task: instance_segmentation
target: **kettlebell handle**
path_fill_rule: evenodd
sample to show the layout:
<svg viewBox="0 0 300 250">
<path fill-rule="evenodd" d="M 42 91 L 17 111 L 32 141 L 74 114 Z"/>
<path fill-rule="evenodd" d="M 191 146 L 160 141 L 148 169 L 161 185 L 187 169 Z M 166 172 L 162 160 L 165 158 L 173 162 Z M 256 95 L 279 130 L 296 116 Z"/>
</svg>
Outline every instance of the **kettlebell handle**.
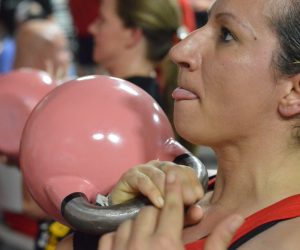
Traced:
<svg viewBox="0 0 300 250">
<path fill-rule="evenodd" d="M 149 200 L 145 197 L 138 197 L 121 204 L 108 206 L 100 206 L 91 204 L 83 193 L 76 192 L 67 196 L 63 201 L 61 205 L 61 213 L 64 218 L 72 228 L 78 231 L 89 234 L 100 235 L 116 230 L 119 225 L 124 221 L 135 217 L 144 206 L 151 204 Z M 189 166 L 195 170 L 198 178 L 204 189 L 206 191 L 208 183 L 208 174 L 206 169 L 202 162 L 195 156 L 189 153 L 185 153 L 176 157 L 173 162 L 177 164 Z"/>
</svg>

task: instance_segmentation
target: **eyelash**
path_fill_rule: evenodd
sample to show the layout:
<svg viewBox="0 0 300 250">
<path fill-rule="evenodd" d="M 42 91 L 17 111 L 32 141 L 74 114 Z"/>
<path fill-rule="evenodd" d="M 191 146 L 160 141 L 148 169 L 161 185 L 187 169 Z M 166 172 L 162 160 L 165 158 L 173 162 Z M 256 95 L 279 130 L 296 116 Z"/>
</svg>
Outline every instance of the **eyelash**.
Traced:
<svg viewBox="0 0 300 250">
<path fill-rule="evenodd" d="M 233 40 L 236 40 L 235 36 L 230 30 L 225 27 L 221 27 L 220 37 L 220 41 L 224 43 L 228 43 Z M 230 40 L 226 40 L 226 38 L 229 34 L 231 37 L 231 39 Z"/>
</svg>

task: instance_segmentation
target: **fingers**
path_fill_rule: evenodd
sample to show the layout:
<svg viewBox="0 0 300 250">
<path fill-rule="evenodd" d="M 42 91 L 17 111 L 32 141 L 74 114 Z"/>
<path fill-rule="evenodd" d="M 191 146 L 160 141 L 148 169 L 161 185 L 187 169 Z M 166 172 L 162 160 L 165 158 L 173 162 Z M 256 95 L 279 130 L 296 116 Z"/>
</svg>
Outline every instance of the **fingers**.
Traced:
<svg viewBox="0 0 300 250">
<path fill-rule="evenodd" d="M 98 246 L 98 250 L 108 250 L 119 249 L 117 250 L 127 249 L 127 247 L 130 237 L 132 233 L 133 222 L 132 220 L 128 220 L 124 222 L 118 227 L 118 228 L 116 232 L 109 233 L 102 236 L 99 241 Z"/>
<path fill-rule="evenodd" d="M 161 212 L 159 222 L 157 229 L 157 233 L 161 235 L 168 235 L 172 239 L 176 240 L 181 239 L 182 231 L 183 227 L 184 213 L 184 206 L 183 202 L 181 186 L 177 173 L 173 171 L 168 171 L 166 178 L 166 189 L 165 204 Z"/>
<path fill-rule="evenodd" d="M 134 237 L 133 240 L 136 239 L 142 239 L 145 237 L 149 237 L 147 236 L 152 235 L 156 228 L 157 220 L 159 214 L 159 210 L 156 208 L 152 206 L 145 206 L 139 213 L 134 221 L 133 229 L 133 233 Z"/>
<path fill-rule="evenodd" d="M 67 79 L 68 73 L 68 67 L 65 65 L 60 65 L 62 66 L 58 66 L 56 69 L 56 72 L 54 72 L 55 74 L 55 80 L 59 81 L 63 81 Z"/>
<path fill-rule="evenodd" d="M 98 250 L 111 250 L 113 249 L 113 245 L 115 233 L 110 233 L 103 235 L 100 239 L 98 245 Z"/>
<path fill-rule="evenodd" d="M 160 182 L 164 182 L 164 173 L 160 170 L 156 168 L 151 167 L 150 170 L 146 171 L 147 166 L 144 166 L 142 172 L 141 170 L 142 168 L 136 168 L 129 171 L 123 175 L 118 183 L 113 189 L 110 194 L 113 204 L 118 204 L 128 200 L 136 197 L 141 194 L 149 198 L 150 201 L 157 207 L 161 208 L 163 205 L 163 201 L 162 192 L 163 192 L 160 188 Z M 148 173 L 152 170 L 152 174 Z M 152 179 L 148 176 L 151 175 Z M 155 175 L 157 177 L 152 177 Z"/>
<path fill-rule="evenodd" d="M 44 63 L 45 67 L 45 71 L 55 80 L 57 81 L 64 80 L 66 79 L 68 72 L 68 67 L 66 66 L 61 66 L 56 63 L 52 60 L 48 59 L 46 59 Z"/>
<path fill-rule="evenodd" d="M 45 70 L 50 76 L 54 78 L 54 67 L 53 63 L 50 59 L 46 59 L 45 62 Z"/>
<path fill-rule="evenodd" d="M 190 226 L 196 224 L 201 221 L 201 220 L 203 216 L 204 212 L 201 206 L 200 206 L 196 204 L 191 206 L 187 209 L 185 216 L 184 226 Z"/>
<path fill-rule="evenodd" d="M 204 250 L 226 250 L 228 247 L 234 235 L 237 230 L 242 224 L 244 220 L 241 216 L 237 215 L 231 215 L 221 222 L 213 231 L 208 238 L 205 245 Z"/>
<path fill-rule="evenodd" d="M 113 204 L 118 204 L 136 197 L 140 194 L 142 194 L 147 197 L 157 208 L 162 208 L 164 203 L 165 185 L 165 176 L 169 171 L 173 171 L 177 172 L 178 179 L 182 185 L 183 201 L 185 205 L 190 205 L 201 199 L 204 195 L 204 191 L 193 169 L 189 167 L 181 165 L 177 165 L 171 162 L 151 161 L 146 164 L 138 166 L 130 170 L 123 175 L 117 185 L 113 189 L 110 195 Z"/>
<path fill-rule="evenodd" d="M 182 196 L 181 184 L 176 172 L 171 171 L 166 174 L 165 190 L 166 192 L 164 207 L 160 210 L 151 206 L 144 207 L 139 213 L 135 219 L 126 221 L 120 225 L 115 234 L 110 234 L 103 236 L 99 243 L 98 249 L 105 250 L 111 250 L 115 249 L 119 250 L 128 249 L 143 249 L 147 250 L 154 249 L 178 249 L 183 250 L 182 235 L 184 211 L 184 206 Z"/>
<path fill-rule="evenodd" d="M 127 220 L 120 225 L 117 230 L 113 241 L 113 249 L 119 249 L 117 250 L 125 249 L 128 244 L 128 242 L 132 232 L 133 222 L 132 220 Z"/>
<path fill-rule="evenodd" d="M 169 162 L 159 162 L 158 168 L 160 168 L 164 173 L 168 173 L 170 171 L 176 171 L 180 182 L 182 184 L 183 200 L 184 204 L 189 205 L 190 205 L 201 199 L 204 195 L 204 190 L 200 183 L 198 179 L 195 171 L 190 167 L 182 165 L 177 165 L 173 163 Z"/>
</svg>

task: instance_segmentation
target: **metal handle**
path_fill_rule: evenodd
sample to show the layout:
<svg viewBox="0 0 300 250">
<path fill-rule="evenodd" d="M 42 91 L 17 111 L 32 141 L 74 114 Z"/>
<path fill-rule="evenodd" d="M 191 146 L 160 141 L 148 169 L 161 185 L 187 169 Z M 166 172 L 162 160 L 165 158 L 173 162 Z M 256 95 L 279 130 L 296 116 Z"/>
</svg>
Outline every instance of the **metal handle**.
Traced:
<svg viewBox="0 0 300 250">
<path fill-rule="evenodd" d="M 116 230 L 119 225 L 124 221 L 135 217 L 141 209 L 143 207 L 150 204 L 150 201 L 144 197 L 139 197 L 121 204 L 104 207 L 91 204 L 83 193 L 72 193 L 63 200 L 61 207 L 62 215 L 72 228 L 85 233 L 99 235 Z M 208 179 L 208 174 L 206 168 L 199 159 L 191 154 L 187 153 L 180 155 L 174 159 L 174 163 L 192 167 L 196 172 L 200 182 L 201 182 L 205 191 L 207 189 Z"/>
</svg>

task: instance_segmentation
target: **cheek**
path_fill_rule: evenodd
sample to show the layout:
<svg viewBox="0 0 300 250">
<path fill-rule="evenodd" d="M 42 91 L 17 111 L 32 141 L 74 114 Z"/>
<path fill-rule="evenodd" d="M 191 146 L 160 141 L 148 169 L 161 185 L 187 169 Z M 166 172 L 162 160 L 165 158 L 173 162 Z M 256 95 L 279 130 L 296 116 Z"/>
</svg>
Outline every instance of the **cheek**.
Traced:
<svg viewBox="0 0 300 250">
<path fill-rule="evenodd" d="M 103 30 L 99 31 L 95 40 L 95 45 L 97 49 L 105 51 L 108 48 L 112 46 L 112 44 L 115 44 L 116 38 L 115 40 L 116 35 L 112 30 L 102 29 Z"/>
<path fill-rule="evenodd" d="M 107 39 L 107 35 L 103 32 L 101 32 L 99 31 L 95 37 L 94 40 L 94 47 L 93 49 L 94 57 L 99 57 L 106 49 L 106 44 L 108 43 Z"/>
<path fill-rule="evenodd" d="M 215 60 L 218 64 L 212 64 L 203 66 L 203 77 L 205 77 L 204 81 L 209 83 L 205 85 L 205 93 L 209 91 L 216 93 L 212 96 L 226 103 L 230 102 L 231 99 L 237 99 L 243 101 L 243 96 L 247 95 L 254 97 L 265 88 L 269 88 L 273 79 L 271 74 L 269 58 L 268 56 L 259 56 L 254 53 L 240 54 L 236 53 L 231 54 L 230 58 L 226 55 L 221 55 Z"/>
<path fill-rule="evenodd" d="M 105 25 L 101 24 L 103 25 L 98 25 L 96 29 L 95 27 L 93 34 L 95 45 L 97 45 L 103 43 L 102 41 L 106 39 L 108 31 L 106 30 L 108 30 Z"/>
</svg>

